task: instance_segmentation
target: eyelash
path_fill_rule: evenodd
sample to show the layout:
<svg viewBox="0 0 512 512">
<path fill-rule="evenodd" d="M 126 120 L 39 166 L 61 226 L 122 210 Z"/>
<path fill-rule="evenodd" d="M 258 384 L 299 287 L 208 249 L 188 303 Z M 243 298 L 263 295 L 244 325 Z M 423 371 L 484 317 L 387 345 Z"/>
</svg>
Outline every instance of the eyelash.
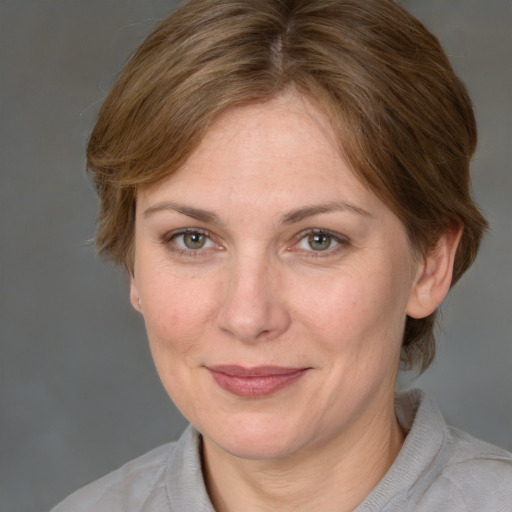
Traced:
<svg viewBox="0 0 512 512">
<path fill-rule="evenodd" d="M 178 237 L 190 234 L 195 234 L 203 236 L 207 239 L 207 243 L 209 242 L 217 246 L 218 250 L 221 250 L 221 246 L 217 244 L 211 239 L 211 235 L 208 231 L 197 228 L 189 228 L 165 234 L 162 240 L 162 243 L 171 250 L 179 254 L 179 256 L 190 256 L 192 257 L 205 256 L 211 247 L 201 250 L 203 248 L 195 249 L 186 249 L 175 245 L 175 241 Z"/>
<path fill-rule="evenodd" d="M 288 249 L 288 251 L 303 251 L 304 257 L 311 258 L 316 258 L 327 257 L 335 255 L 350 245 L 350 241 L 347 237 L 331 231 L 323 229 L 309 229 L 298 234 L 296 237 L 297 242 L 293 246 Z M 312 249 L 302 249 L 297 246 L 308 237 L 314 235 L 324 236 L 329 238 L 337 244 L 333 247 L 330 247 L 324 250 L 320 250 L 316 251 Z"/>
<path fill-rule="evenodd" d="M 350 245 L 350 240 L 346 237 L 328 230 L 322 229 L 309 229 L 298 234 L 295 238 L 296 242 L 286 250 L 293 252 L 301 251 L 305 257 L 310 258 L 327 257 L 336 254 L 343 249 Z M 208 231 L 198 228 L 189 228 L 165 234 L 162 239 L 162 243 L 172 251 L 178 253 L 179 256 L 194 257 L 205 256 L 213 247 L 193 249 L 186 249 L 175 245 L 175 241 L 178 237 L 190 234 L 197 234 L 205 237 L 209 243 L 214 244 L 216 250 L 223 250 L 222 246 L 215 243 L 212 239 L 211 235 Z M 312 235 L 324 236 L 329 238 L 337 244 L 333 247 L 329 247 L 325 250 L 303 249 L 297 247 L 303 240 Z"/>
</svg>

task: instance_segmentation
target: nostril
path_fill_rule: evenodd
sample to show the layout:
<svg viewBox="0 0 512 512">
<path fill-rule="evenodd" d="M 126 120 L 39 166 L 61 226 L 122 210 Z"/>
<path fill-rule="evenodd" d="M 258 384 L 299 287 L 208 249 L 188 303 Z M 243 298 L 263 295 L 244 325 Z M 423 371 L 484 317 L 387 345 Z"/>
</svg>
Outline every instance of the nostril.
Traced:
<svg viewBox="0 0 512 512">
<path fill-rule="evenodd" d="M 219 327 L 223 331 L 239 341 L 246 342 L 264 341 L 276 338 L 278 336 L 288 328 L 289 322 L 288 315 L 285 308 L 281 305 L 276 304 L 269 301 L 265 304 L 261 304 L 257 307 L 252 307 L 248 304 L 226 304 L 219 316 Z"/>
</svg>

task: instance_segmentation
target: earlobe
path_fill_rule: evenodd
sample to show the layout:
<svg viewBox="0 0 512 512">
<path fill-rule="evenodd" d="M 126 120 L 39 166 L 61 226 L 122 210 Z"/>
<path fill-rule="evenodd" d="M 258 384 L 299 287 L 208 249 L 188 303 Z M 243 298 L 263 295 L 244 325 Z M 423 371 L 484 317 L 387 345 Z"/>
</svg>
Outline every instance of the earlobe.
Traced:
<svg viewBox="0 0 512 512">
<path fill-rule="evenodd" d="M 441 236 L 435 248 L 418 263 L 418 272 L 414 286 L 411 294 L 406 312 L 408 316 L 419 319 L 424 318 L 434 312 L 449 291 L 451 285 L 453 273 L 453 267 L 457 249 L 463 229 L 462 225 L 444 232 Z"/>
<path fill-rule="evenodd" d="M 130 279 L 130 300 L 132 305 L 135 310 L 141 313 L 142 313 L 141 303 L 139 295 L 137 289 L 135 281 L 133 275 Z"/>
</svg>

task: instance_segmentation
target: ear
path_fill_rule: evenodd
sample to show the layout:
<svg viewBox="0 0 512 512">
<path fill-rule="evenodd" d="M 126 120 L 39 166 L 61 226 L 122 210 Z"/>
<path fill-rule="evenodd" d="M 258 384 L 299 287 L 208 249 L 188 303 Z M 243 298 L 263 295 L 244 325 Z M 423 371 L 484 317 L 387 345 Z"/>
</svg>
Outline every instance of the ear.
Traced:
<svg viewBox="0 0 512 512">
<path fill-rule="evenodd" d="M 141 313 L 142 313 L 140 297 L 139 296 L 134 277 L 133 278 L 133 274 L 130 278 L 130 300 L 132 305 L 135 310 Z"/>
<path fill-rule="evenodd" d="M 424 318 L 434 312 L 449 291 L 452 282 L 453 268 L 456 252 L 463 230 L 463 226 L 455 226 L 451 229 L 447 229 L 440 237 L 437 244 L 418 264 L 418 271 L 413 289 L 408 304 L 406 313 L 409 316 L 417 319 Z"/>
</svg>

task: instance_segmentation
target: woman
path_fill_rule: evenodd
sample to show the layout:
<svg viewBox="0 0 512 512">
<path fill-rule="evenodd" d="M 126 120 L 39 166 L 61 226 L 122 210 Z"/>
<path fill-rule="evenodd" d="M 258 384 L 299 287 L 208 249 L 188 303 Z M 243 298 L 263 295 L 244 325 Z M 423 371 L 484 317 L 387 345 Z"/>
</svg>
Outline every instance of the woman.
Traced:
<svg viewBox="0 0 512 512">
<path fill-rule="evenodd" d="M 425 369 L 434 356 L 433 328 L 436 309 L 448 291 L 473 262 L 486 223 L 469 195 L 469 161 L 477 141 L 471 102 L 435 38 L 423 26 L 392 1 L 384 0 L 191 0 L 161 23 L 134 55 L 104 103 L 89 143 L 88 162 L 102 202 L 97 240 L 99 251 L 127 268 L 131 281 L 130 302 L 144 317 L 153 358 L 164 387 L 191 425 L 177 443 L 162 446 L 67 498 L 55 511 L 181 511 L 296 510 L 353 511 L 512 510 L 512 455 L 446 426 L 434 404 L 418 390 L 394 395 L 399 362 Z"/>
</svg>

